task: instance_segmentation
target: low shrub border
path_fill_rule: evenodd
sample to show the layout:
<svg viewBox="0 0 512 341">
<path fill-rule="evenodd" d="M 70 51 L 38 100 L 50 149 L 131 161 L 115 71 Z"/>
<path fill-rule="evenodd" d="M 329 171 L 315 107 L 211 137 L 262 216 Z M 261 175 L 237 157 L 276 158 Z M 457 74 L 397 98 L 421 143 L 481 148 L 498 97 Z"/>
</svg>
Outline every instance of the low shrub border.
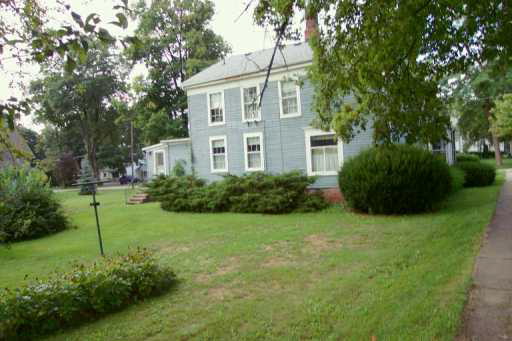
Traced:
<svg viewBox="0 0 512 341">
<path fill-rule="evenodd" d="M 376 214 L 393 214 L 416 213 L 432 210 L 452 191 L 452 178 L 447 163 L 427 150 L 408 145 L 390 145 L 373 147 L 346 161 L 339 174 L 339 185 L 347 204 L 352 208 L 360 211 Z"/>
<path fill-rule="evenodd" d="M 459 162 L 480 162 L 480 158 L 476 155 L 472 154 L 460 154 L 456 155 L 456 161 Z"/>
<path fill-rule="evenodd" d="M 95 319 L 104 314 L 118 310 L 132 303 L 168 290 L 176 281 L 176 275 L 167 267 L 163 267 L 157 264 L 156 260 L 147 249 L 137 249 L 126 254 L 108 257 L 91 265 L 76 264 L 71 272 L 63 275 L 53 277 L 45 281 L 39 280 L 20 288 L 13 290 L 4 289 L 0 294 L 0 340 L 9 339 L 22 339 L 31 338 L 46 334 Z"/>
<path fill-rule="evenodd" d="M 467 161 L 465 162 L 459 162 L 455 165 L 464 172 L 464 187 L 471 187 L 488 186 L 494 183 L 496 175 L 496 168 L 490 165 L 484 163 Z"/>
<path fill-rule="evenodd" d="M 208 184 L 194 176 L 181 176 L 159 177 L 149 184 L 147 192 L 152 199 L 161 202 L 161 207 L 165 210 L 179 212 L 228 212 L 279 214 L 294 212 L 308 212 L 317 211 L 325 208 L 329 205 L 320 193 L 308 194 L 307 188 L 315 181 L 315 177 L 309 177 L 299 172 L 291 172 L 278 175 L 271 175 L 259 172 L 241 176 L 228 175 L 222 180 Z"/>
</svg>

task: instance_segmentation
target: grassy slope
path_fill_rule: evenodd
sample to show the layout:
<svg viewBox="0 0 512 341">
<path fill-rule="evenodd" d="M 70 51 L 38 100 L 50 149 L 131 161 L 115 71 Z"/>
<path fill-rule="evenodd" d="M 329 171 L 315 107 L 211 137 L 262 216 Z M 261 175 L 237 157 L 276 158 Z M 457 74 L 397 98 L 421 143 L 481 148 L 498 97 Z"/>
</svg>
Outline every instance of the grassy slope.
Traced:
<svg viewBox="0 0 512 341">
<path fill-rule="evenodd" d="M 162 262 L 172 264 L 182 281 L 177 290 L 79 328 L 50 338 L 64 340 L 114 340 L 163 340 L 187 338 L 282 339 L 314 338 L 319 339 L 367 339 L 374 334 L 380 339 L 452 339 L 458 325 L 468 286 L 474 258 L 484 229 L 494 209 L 499 184 L 488 188 L 466 189 L 452 196 L 439 213 L 404 217 L 372 217 L 345 212 L 337 207 L 320 213 L 277 216 L 231 214 L 175 214 L 161 211 L 156 203 L 134 206 L 124 206 L 122 191 L 111 191 L 100 194 L 100 211 L 107 252 L 125 251 L 128 246 L 143 245 L 157 250 Z M 26 274 L 41 276 L 53 269 L 64 270 L 71 259 L 94 260 L 98 255 L 93 215 L 86 198 L 72 193 L 59 193 L 78 228 L 44 239 L 16 244 L 10 249 L 0 249 L 1 286 L 17 286 Z"/>
</svg>

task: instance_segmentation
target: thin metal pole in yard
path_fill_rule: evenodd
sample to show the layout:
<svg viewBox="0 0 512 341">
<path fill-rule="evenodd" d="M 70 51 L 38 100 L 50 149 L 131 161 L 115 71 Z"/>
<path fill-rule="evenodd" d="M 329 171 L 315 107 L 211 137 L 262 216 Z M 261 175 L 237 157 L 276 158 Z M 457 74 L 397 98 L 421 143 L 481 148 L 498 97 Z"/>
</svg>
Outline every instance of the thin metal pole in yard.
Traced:
<svg viewBox="0 0 512 341">
<path fill-rule="evenodd" d="M 133 121 L 132 119 L 130 128 L 131 132 L 131 173 L 132 173 L 131 183 L 132 191 L 134 188 L 134 180 L 135 176 L 134 171 L 134 136 L 133 125 Z"/>
<path fill-rule="evenodd" d="M 99 242 L 101 256 L 104 256 L 104 253 L 102 239 L 99 221 L 97 207 L 98 205 L 99 207 L 100 203 L 96 201 L 96 196 L 95 198 L 96 190 L 96 185 L 93 185 L 94 187 L 92 194 L 93 198 L 93 202 L 90 205 L 94 207 L 94 209 L 96 221 L 97 230 Z"/>
</svg>

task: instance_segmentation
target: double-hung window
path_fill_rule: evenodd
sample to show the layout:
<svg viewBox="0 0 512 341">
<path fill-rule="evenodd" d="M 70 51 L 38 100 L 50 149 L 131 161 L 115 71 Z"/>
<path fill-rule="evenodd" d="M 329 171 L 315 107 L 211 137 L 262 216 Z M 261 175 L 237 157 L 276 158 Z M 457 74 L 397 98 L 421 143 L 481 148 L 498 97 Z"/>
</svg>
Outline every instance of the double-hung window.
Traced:
<svg viewBox="0 0 512 341">
<path fill-rule="evenodd" d="M 211 171 L 212 173 L 217 172 L 227 172 L 228 170 L 227 147 L 227 143 L 226 136 L 217 136 L 215 137 L 210 137 L 210 151 Z"/>
<path fill-rule="evenodd" d="M 300 99 L 300 89 L 294 80 L 279 81 L 280 114 L 281 118 L 294 117 L 301 115 Z"/>
<path fill-rule="evenodd" d="M 224 104 L 223 91 L 213 92 L 208 94 L 208 105 L 209 125 L 215 125 L 224 124 L 225 119 L 224 114 Z"/>
<path fill-rule="evenodd" d="M 260 87 L 256 86 L 241 88 L 242 106 L 243 111 L 242 116 L 244 122 L 256 121 L 260 120 L 259 99 L 259 88 Z"/>
<path fill-rule="evenodd" d="M 165 160 L 164 151 L 155 151 L 154 154 L 154 163 L 155 175 L 165 175 Z"/>
<path fill-rule="evenodd" d="M 264 158 L 263 137 L 263 133 L 258 132 L 256 133 L 247 133 L 243 135 L 244 148 L 245 158 L 245 171 L 264 171 Z"/>
<path fill-rule="evenodd" d="M 338 139 L 334 133 L 323 132 L 315 131 L 306 132 L 307 161 L 308 163 L 307 167 L 309 175 L 336 175 L 341 165 L 342 159 L 342 146 Z"/>
</svg>

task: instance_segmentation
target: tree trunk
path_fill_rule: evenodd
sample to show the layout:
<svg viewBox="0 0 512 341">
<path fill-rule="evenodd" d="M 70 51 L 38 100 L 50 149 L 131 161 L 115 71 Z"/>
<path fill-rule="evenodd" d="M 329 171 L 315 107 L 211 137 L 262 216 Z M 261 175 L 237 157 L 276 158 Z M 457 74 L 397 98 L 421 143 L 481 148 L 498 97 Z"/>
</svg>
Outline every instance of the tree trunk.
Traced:
<svg viewBox="0 0 512 341">
<path fill-rule="evenodd" d="M 94 176 L 98 181 L 99 177 L 99 171 L 97 163 L 96 152 L 96 143 L 90 139 L 86 139 L 85 144 L 86 148 L 87 158 L 91 167 Z"/>
<path fill-rule="evenodd" d="M 496 165 L 501 167 L 502 163 L 502 160 L 500 148 L 500 145 L 498 137 L 495 132 L 492 128 L 491 107 L 491 104 L 487 99 L 486 104 L 484 109 L 487 118 L 491 127 L 491 131 L 492 141 L 494 149 Z"/>
</svg>

